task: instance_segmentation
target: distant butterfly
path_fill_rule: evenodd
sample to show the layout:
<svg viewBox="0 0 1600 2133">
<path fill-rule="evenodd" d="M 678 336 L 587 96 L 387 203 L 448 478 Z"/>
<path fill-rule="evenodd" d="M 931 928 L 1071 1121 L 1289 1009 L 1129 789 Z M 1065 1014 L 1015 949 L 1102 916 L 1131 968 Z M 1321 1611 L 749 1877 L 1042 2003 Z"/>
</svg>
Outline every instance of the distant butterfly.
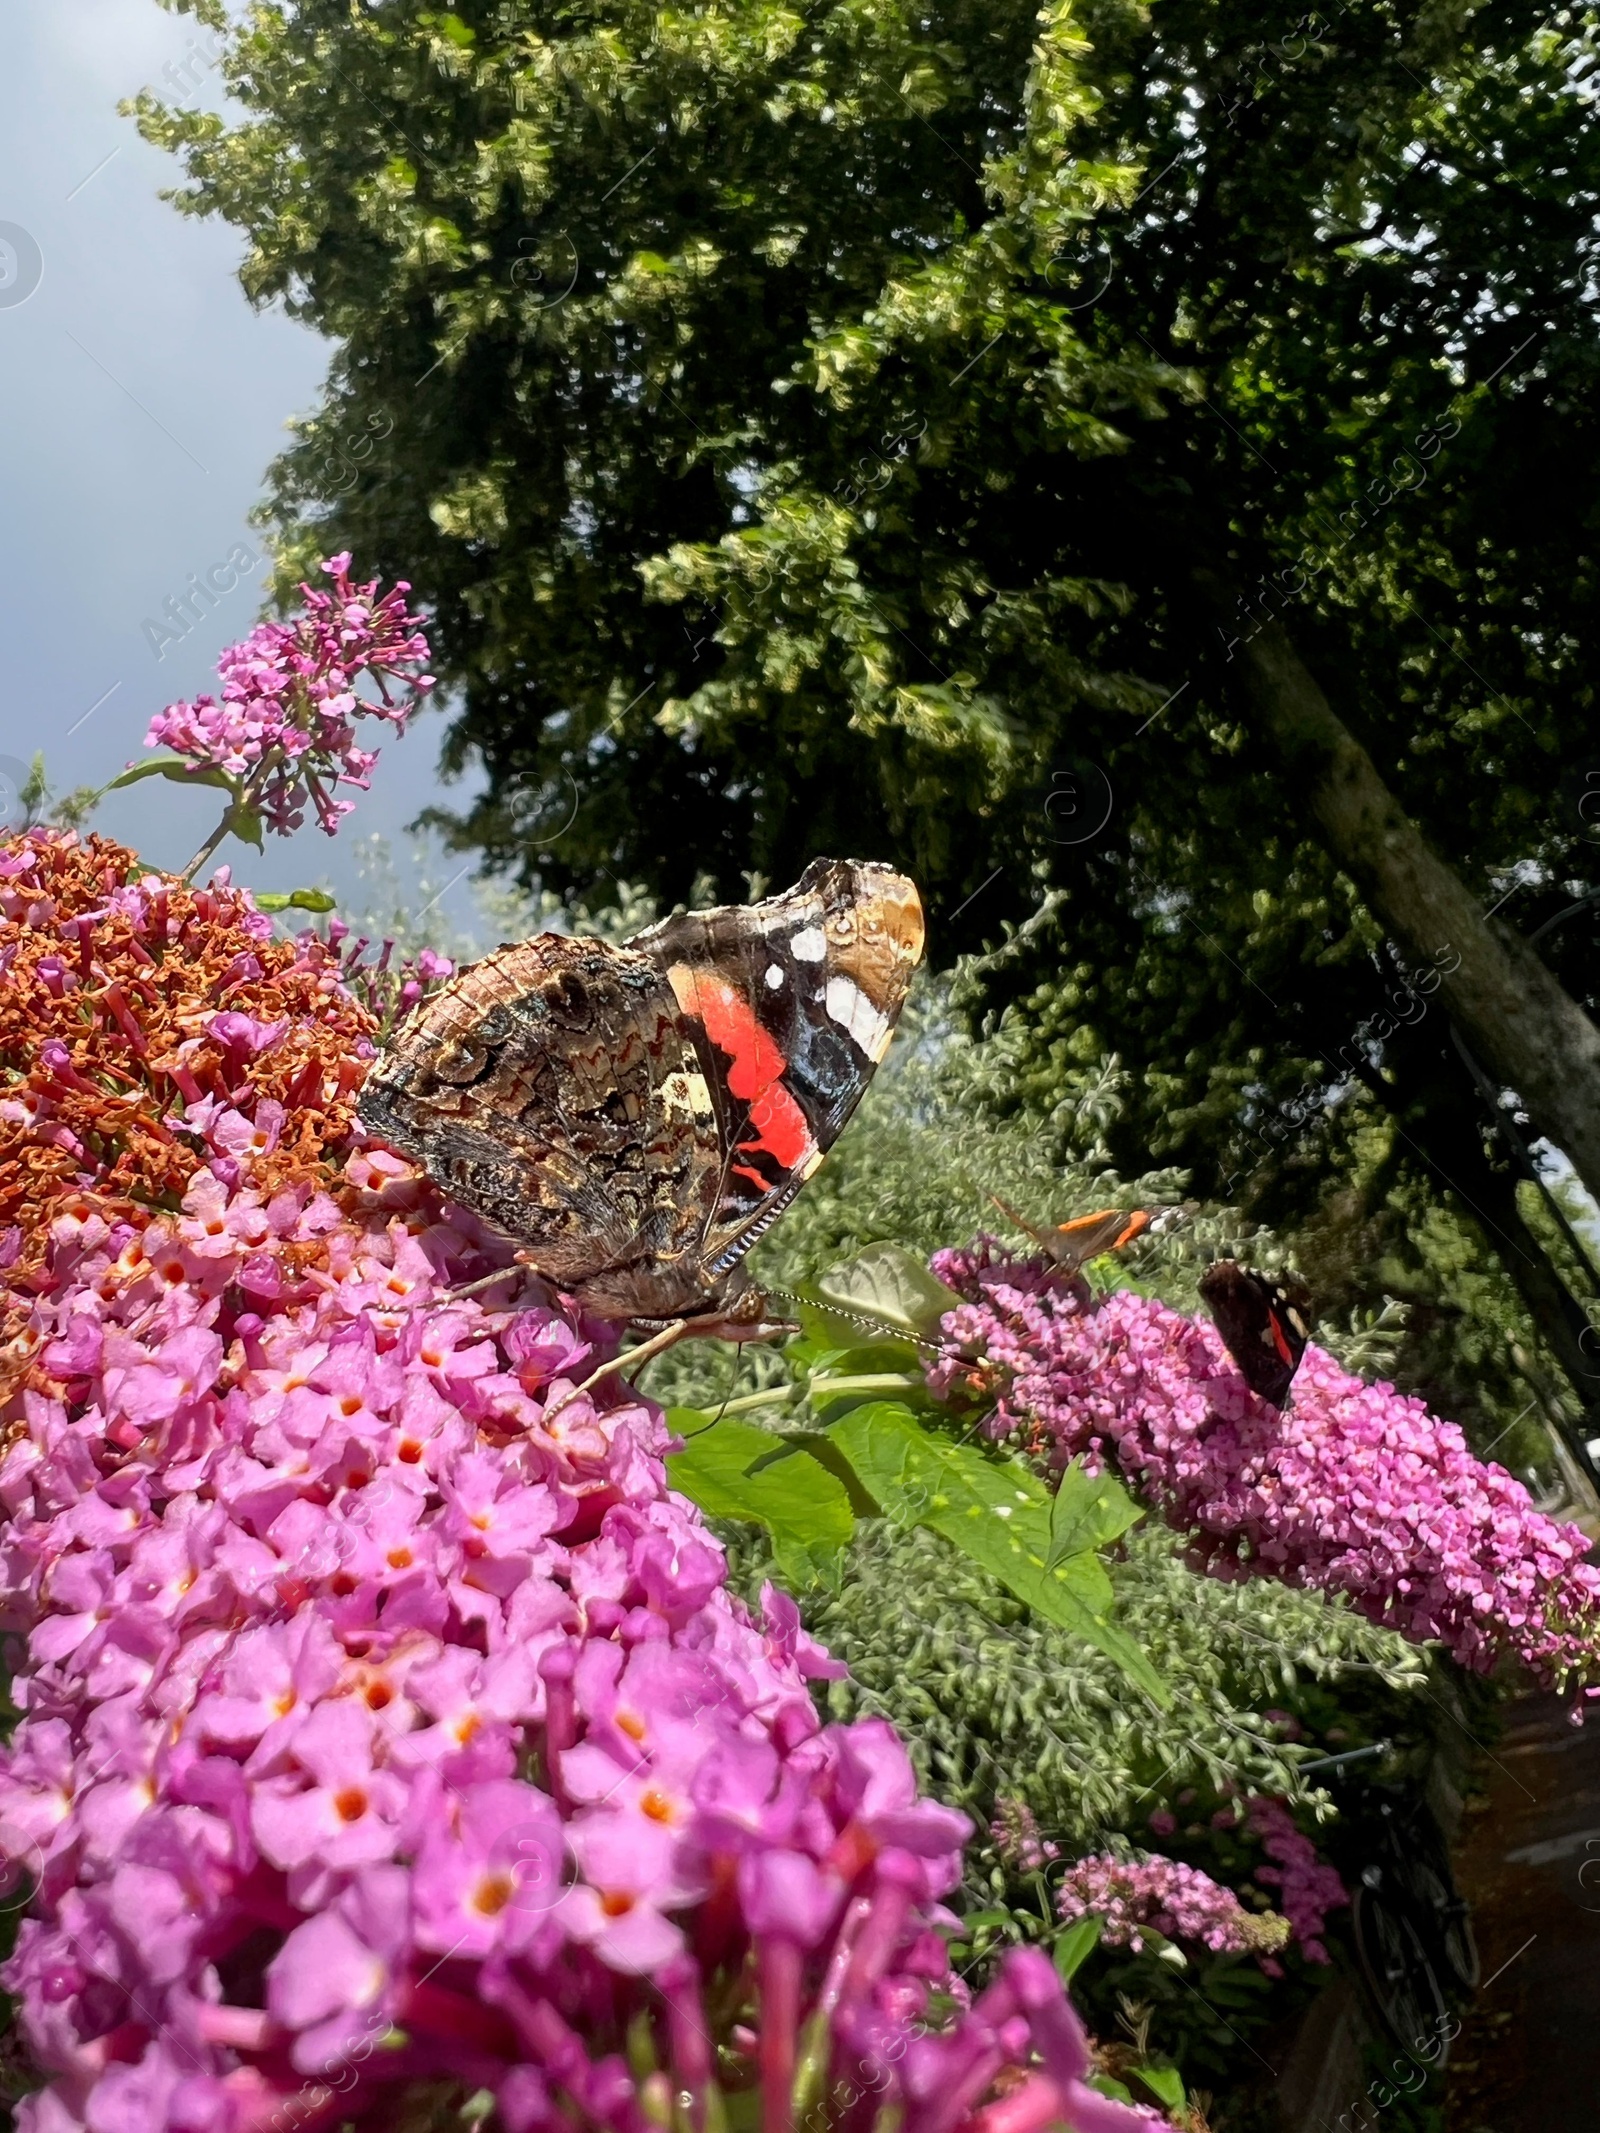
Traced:
<svg viewBox="0 0 1600 2133">
<path fill-rule="evenodd" d="M 1220 1336 L 1251 1390 L 1280 1410 L 1287 1404 L 1291 1383 L 1310 1338 L 1312 1303 L 1309 1288 L 1293 1274 L 1276 1279 L 1229 1259 L 1212 1263 L 1200 1280 L 1199 1291 L 1210 1310 Z"/>
<path fill-rule="evenodd" d="M 1153 1226 L 1149 1212 L 1111 1209 L 1099 1210 L 1048 1228 L 1013 1209 L 996 1193 L 989 1196 L 1012 1223 L 1035 1240 L 1066 1276 L 1076 1276 L 1084 1265 L 1103 1254 L 1121 1250 Z"/>
</svg>

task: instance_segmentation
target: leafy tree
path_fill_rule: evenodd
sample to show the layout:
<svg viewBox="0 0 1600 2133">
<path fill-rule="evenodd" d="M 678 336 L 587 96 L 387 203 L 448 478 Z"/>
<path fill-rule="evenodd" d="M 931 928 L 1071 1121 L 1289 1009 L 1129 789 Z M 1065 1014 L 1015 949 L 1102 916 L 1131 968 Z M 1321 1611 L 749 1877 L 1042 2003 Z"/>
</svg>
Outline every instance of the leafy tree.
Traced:
<svg viewBox="0 0 1600 2133">
<path fill-rule="evenodd" d="M 1592 884 L 1584 809 L 1594 580 L 1593 15 L 1496 0 L 1472 13 L 1375 0 L 1293 18 L 1269 5 L 977 7 L 742 0 L 685 15 L 623 0 L 572 10 L 514 0 L 435 8 L 258 5 L 225 63 L 246 122 L 142 106 L 145 130 L 186 156 L 191 206 L 247 230 L 246 286 L 321 325 L 339 344 L 326 400 L 273 474 L 286 573 L 343 540 L 410 576 L 439 609 L 446 671 L 464 692 L 449 759 L 483 758 L 491 787 L 458 834 L 545 885 L 584 892 L 618 868 L 671 897 L 697 875 L 787 877 L 819 847 L 894 853 L 925 883 L 946 957 L 1045 892 L 995 995 L 1025 1002 L 1043 1078 L 1116 1049 L 1138 1070 L 1118 1155 L 1190 1164 L 1205 1184 L 1255 1169 L 1284 1210 L 1381 1115 L 1389 1141 L 1367 1212 L 1419 1172 L 1481 1222 L 1569 1373 L 1582 1382 L 1586 1331 L 1496 1159 L 1448 1020 L 1600 1186 L 1600 1054 L 1581 928 L 1552 937 L 1549 967 L 1490 909 L 1516 884 L 1528 924 Z M 1278 1127 L 1353 1097 L 1286 1149 Z M 216 0 L 179 0 L 219 28 Z"/>
</svg>

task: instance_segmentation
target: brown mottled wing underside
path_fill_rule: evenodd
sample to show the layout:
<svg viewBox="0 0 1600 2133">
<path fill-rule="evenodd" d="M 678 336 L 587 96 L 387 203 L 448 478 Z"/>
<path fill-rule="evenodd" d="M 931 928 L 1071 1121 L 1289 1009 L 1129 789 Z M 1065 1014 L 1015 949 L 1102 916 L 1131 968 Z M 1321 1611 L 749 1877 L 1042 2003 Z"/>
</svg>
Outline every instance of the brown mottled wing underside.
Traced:
<svg viewBox="0 0 1600 2133">
<path fill-rule="evenodd" d="M 716 1119 L 694 1047 L 683 1032 L 677 1000 L 650 956 L 596 941 L 546 934 L 501 950 L 464 970 L 416 1011 L 372 1072 L 358 1104 L 361 1123 L 395 1149 L 422 1164 L 442 1190 L 520 1243 L 534 1267 L 596 1309 L 629 1316 L 672 1315 L 704 1305 L 699 1249 L 715 1207 L 723 1163 Z"/>
</svg>

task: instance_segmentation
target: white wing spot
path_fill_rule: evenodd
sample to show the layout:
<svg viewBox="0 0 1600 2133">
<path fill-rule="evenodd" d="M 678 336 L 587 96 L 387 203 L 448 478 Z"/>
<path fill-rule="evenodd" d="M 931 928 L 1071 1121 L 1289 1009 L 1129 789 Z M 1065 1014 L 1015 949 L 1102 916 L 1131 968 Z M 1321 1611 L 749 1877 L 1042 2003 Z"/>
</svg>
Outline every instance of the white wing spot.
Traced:
<svg viewBox="0 0 1600 2133">
<path fill-rule="evenodd" d="M 821 962 L 825 957 L 827 950 L 826 936 L 820 927 L 812 926 L 801 930 L 794 935 L 789 944 L 790 953 L 798 960 L 805 962 Z"/>
<path fill-rule="evenodd" d="M 764 981 L 768 988 L 775 991 L 781 988 L 784 981 L 784 975 L 780 966 L 776 962 L 767 966 L 764 975 Z"/>
<path fill-rule="evenodd" d="M 881 1047 L 886 1044 L 888 1033 L 886 1020 L 852 981 L 840 975 L 835 975 L 828 980 L 824 996 L 825 1009 L 831 1020 L 848 1032 L 864 1055 L 874 1061 L 881 1056 Z"/>
</svg>

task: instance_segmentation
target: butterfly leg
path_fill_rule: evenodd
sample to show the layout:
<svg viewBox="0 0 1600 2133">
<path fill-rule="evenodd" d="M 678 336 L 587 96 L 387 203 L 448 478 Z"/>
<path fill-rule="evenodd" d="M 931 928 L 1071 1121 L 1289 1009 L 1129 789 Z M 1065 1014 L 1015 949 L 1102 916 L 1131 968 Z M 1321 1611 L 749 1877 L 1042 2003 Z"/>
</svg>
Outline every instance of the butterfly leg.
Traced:
<svg viewBox="0 0 1600 2133">
<path fill-rule="evenodd" d="M 691 1321 L 677 1321 L 661 1329 L 641 1344 L 620 1353 L 594 1371 L 544 1414 L 546 1424 L 573 1402 L 589 1394 L 595 1386 L 624 1367 L 638 1368 L 687 1336 L 694 1328 Z"/>
<path fill-rule="evenodd" d="M 500 1282 L 513 1277 L 527 1277 L 537 1271 L 520 1256 L 509 1265 L 495 1270 L 448 1292 L 448 1300 L 453 1302 L 474 1296 L 490 1289 Z"/>
</svg>

